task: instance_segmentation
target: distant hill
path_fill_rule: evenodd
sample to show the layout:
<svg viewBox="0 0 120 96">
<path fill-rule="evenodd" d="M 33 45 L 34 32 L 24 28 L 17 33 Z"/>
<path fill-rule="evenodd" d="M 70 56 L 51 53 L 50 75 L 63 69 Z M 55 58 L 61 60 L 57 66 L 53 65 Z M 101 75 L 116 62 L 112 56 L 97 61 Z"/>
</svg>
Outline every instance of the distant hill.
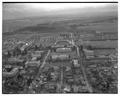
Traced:
<svg viewBox="0 0 120 96">
<path fill-rule="evenodd" d="M 31 32 L 35 31 L 44 32 L 62 31 L 70 30 L 70 26 L 68 26 L 69 24 L 74 23 L 80 23 L 95 22 L 102 22 L 106 20 L 113 19 L 117 21 L 118 16 L 116 8 L 117 7 L 113 8 L 109 6 L 108 6 L 106 6 L 111 8 L 109 10 L 104 8 L 91 8 L 93 9 L 89 11 L 89 8 L 80 9 L 76 9 L 62 10 L 60 12 L 56 12 L 50 13 L 46 15 L 42 16 L 34 16 L 30 17 L 30 16 L 25 18 L 17 19 L 3 20 L 3 34 L 8 34 L 23 33 L 27 31 L 28 33 Z M 45 26 L 41 25 L 43 24 L 47 24 Z M 14 33 L 11 33 L 12 32 Z"/>
</svg>

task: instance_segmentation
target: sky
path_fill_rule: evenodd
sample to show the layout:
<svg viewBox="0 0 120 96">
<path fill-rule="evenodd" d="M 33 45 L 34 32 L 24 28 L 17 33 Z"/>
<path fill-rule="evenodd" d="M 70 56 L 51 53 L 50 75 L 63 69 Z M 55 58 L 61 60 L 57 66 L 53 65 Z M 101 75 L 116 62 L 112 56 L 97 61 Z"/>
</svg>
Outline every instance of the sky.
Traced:
<svg viewBox="0 0 120 96">
<path fill-rule="evenodd" d="M 116 8 L 116 5 L 118 4 L 112 3 L 3 3 L 3 19 L 17 19 L 26 17 L 35 16 L 42 16 L 52 14 L 56 14 L 61 12 L 62 13 L 67 12 L 63 10 L 69 10 L 70 13 L 70 10 L 77 9 L 77 10 L 80 9 L 80 10 L 83 9 L 87 9 L 87 11 L 90 11 L 90 9 L 92 10 L 98 8 L 112 8 L 109 10 Z"/>
<path fill-rule="evenodd" d="M 42 4 L 35 3 L 31 4 L 24 4 L 28 9 L 30 7 L 37 10 L 42 9 L 46 10 L 47 11 L 61 10 L 65 9 L 74 8 L 78 8 L 91 7 L 104 6 L 107 4 L 94 4 L 92 3 L 90 4 L 86 3 L 88 4 L 80 3 L 82 4 L 76 3 L 77 4 L 73 3 L 74 4 L 70 3 L 67 3 L 69 4 L 63 3 L 64 4 L 60 3 L 56 4 L 57 3 L 51 4 L 46 3 L 48 4 Z"/>
</svg>

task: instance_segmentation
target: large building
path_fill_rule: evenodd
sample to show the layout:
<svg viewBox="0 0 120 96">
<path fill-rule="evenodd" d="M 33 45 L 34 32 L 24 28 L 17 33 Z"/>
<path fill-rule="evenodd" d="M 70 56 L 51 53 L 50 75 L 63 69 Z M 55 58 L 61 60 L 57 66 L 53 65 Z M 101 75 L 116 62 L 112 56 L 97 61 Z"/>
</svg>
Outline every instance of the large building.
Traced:
<svg viewBox="0 0 120 96">
<path fill-rule="evenodd" d="M 55 48 L 58 47 L 56 48 L 61 47 L 73 47 L 73 46 L 70 41 L 64 40 L 66 41 L 62 40 L 64 41 L 58 41 L 51 47 L 53 48 Z"/>
<path fill-rule="evenodd" d="M 53 54 L 55 55 L 51 55 L 50 58 L 52 61 L 55 61 L 60 60 L 58 61 L 70 60 L 70 55 L 65 54 L 61 54 L 57 55 L 59 54 Z"/>
<path fill-rule="evenodd" d="M 71 52 L 73 50 L 69 47 L 65 47 L 63 48 L 58 48 L 57 47 L 56 52 Z"/>
</svg>

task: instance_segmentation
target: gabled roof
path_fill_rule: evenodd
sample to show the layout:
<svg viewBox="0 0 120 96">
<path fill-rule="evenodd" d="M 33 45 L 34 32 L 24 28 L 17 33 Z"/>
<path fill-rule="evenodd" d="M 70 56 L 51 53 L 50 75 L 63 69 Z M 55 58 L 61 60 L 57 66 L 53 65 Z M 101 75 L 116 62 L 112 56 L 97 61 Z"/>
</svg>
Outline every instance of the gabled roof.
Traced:
<svg viewBox="0 0 120 96">
<path fill-rule="evenodd" d="M 28 61 L 24 64 L 27 66 L 35 66 L 39 67 L 40 63 L 40 61 Z"/>
</svg>

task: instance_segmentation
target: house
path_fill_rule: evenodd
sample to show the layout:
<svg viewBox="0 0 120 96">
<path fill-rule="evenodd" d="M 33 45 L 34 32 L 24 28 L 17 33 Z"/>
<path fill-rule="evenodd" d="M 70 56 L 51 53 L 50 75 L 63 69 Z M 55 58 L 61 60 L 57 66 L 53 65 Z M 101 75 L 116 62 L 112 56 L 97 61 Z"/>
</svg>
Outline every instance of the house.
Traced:
<svg viewBox="0 0 120 96">
<path fill-rule="evenodd" d="M 83 49 L 85 55 L 87 59 L 89 58 L 93 58 L 94 56 L 94 51 L 85 49 Z"/>
<path fill-rule="evenodd" d="M 18 68 L 14 68 L 9 72 L 2 72 L 2 76 L 5 77 L 12 77 L 16 76 L 19 72 L 19 69 Z"/>
<path fill-rule="evenodd" d="M 41 64 L 40 61 L 27 61 L 25 64 L 25 68 L 27 72 L 27 75 L 36 75 L 38 71 L 40 64 Z"/>
<path fill-rule="evenodd" d="M 18 65 L 23 66 L 25 62 L 24 60 L 18 58 L 12 57 L 8 59 L 8 63 L 11 65 Z"/>
<path fill-rule="evenodd" d="M 73 63 L 75 67 L 79 67 L 81 65 L 79 64 L 77 59 L 75 59 L 74 58 Z"/>
<path fill-rule="evenodd" d="M 25 63 L 25 67 L 39 67 L 41 63 L 39 62 L 41 61 L 28 61 Z"/>
<path fill-rule="evenodd" d="M 41 54 L 45 51 L 36 51 L 32 52 L 32 57 L 41 57 Z"/>
</svg>

